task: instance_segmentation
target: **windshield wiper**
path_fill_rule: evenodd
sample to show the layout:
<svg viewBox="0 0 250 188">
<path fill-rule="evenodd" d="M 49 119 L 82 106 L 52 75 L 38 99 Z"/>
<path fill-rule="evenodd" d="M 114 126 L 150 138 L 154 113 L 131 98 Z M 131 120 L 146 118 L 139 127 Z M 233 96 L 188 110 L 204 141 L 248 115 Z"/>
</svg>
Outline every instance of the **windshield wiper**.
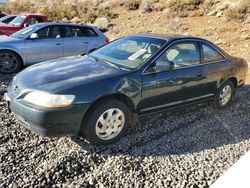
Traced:
<svg viewBox="0 0 250 188">
<path fill-rule="evenodd" d="M 111 66 L 118 68 L 121 68 L 117 65 L 116 65 L 110 61 L 109 61 L 105 59 L 100 58 L 95 56 L 87 56 L 93 58 L 94 60 L 103 62 L 110 65 Z"/>
</svg>

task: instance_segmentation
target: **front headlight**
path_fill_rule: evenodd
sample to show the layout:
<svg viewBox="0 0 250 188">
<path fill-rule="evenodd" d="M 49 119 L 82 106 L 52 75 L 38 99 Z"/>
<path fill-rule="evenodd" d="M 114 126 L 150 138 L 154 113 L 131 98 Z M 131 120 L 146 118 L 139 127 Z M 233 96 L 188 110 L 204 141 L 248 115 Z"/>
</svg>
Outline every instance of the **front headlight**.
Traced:
<svg viewBox="0 0 250 188">
<path fill-rule="evenodd" d="M 34 91 L 27 94 L 24 98 L 24 100 L 28 102 L 42 107 L 51 108 L 59 108 L 66 107 L 72 104 L 73 101 L 75 97 L 74 95 L 61 95 L 51 94 L 43 92 L 38 92 Z"/>
</svg>

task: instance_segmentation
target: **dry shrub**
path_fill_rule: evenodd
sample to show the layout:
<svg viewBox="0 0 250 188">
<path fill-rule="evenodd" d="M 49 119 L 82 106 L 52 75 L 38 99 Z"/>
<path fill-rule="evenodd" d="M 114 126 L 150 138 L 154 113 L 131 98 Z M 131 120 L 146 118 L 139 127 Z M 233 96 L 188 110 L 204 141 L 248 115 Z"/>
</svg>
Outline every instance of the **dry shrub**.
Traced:
<svg viewBox="0 0 250 188">
<path fill-rule="evenodd" d="M 213 0 L 204 0 L 202 5 L 201 9 L 203 13 L 204 14 L 210 13 L 209 12 L 213 9 L 211 8 L 215 5 L 215 1 Z"/>
<path fill-rule="evenodd" d="M 17 2 L 10 2 L 4 5 L 0 5 L 0 10 L 4 11 L 10 14 L 16 14 L 24 12 L 36 12 L 47 15 L 51 21 L 69 21 L 73 20 L 75 22 L 83 22 L 87 23 L 88 22 L 93 23 L 98 17 L 102 17 L 113 18 L 118 16 L 111 11 L 111 7 L 106 4 L 103 0 L 38 0 L 34 1 L 26 0 L 20 0 Z"/>
<path fill-rule="evenodd" d="M 21 12 L 31 12 L 36 9 L 32 8 L 35 6 L 33 4 L 25 1 L 26 2 L 19 3 L 21 2 L 13 2 L 4 4 L 0 4 L 0 10 L 9 14 L 17 14 Z"/>
<path fill-rule="evenodd" d="M 124 2 L 124 6 L 129 10 L 135 10 L 139 9 L 141 2 L 140 0 L 126 0 L 128 1 Z"/>
<path fill-rule="evenodd" d="M 160 0 L 142 0 L 141 5 L 140 3 L 140 8 L 143 13 L 147 12 L 156 11 L 161 11 L 165 8 L 163 4 L 158 1 Z"/>
<path fill-rule="evenodd" d="M 97 18 L 93 24 L 95 26 L 99 29 L 104 32 L 108 30 L 109 24 L 108 19 L 104 17 L 100 17 L 102 18 Z"/>
<path fill-rule="evenodd" d="M 204 0 L 170 0 L 169 2 L 168 0 L 167 6 L 169 9 L 169 10 L 173 15 L 174 16 L 184 17 L 191 16 L 198 16 L 202 14 L 202 11 L 200 9 L 202 4 Z"/>
<path fill-rule="evenodd" d="M 250 14 L 250 2 L 247 1 L 249 0 L 244 0 L 246 1 L 239 1 L 236 5 L 232 6 L 231 6 L 226 10 L 225 10 L 224 14 L 228 19 L 237 20 L 243 20 L 247 19 L 247 18 Z"/>
<path fill-rule="evenodd" d="M 142 0 L 141 4 L 140 5 L 140 9 L 144 12 L 149 12 L 153 11 L 155 2 L 155 0 Z"/>
<path fill-rule="evenodd" d="M 175 19 L 169 21 L 169 26 L 172 30 L 176 31 L 180 31 L 182 26 L 182 24 L 179 18 L 175 18 Z"/>
</svg>

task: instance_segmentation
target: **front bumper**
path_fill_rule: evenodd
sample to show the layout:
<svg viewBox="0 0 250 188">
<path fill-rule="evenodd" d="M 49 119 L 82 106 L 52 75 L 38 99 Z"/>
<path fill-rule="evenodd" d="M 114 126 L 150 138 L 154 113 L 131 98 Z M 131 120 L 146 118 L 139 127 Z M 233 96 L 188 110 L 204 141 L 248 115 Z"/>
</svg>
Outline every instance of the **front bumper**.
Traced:
<svg viewBox="0 0 250 188">
<path fill-rule="evenodd" d="M 38 107 L 34 105 L 28 103 L 21 99 L 18 99 L 12 96 L 11 93 L 8 93 L 5 98 L 7 99 L 8 107 L 12 114 L 13 114 L 20 124 L 32 131 L 40 135 L 52 137 L 57 136 L 74 135 L 78 134 L 82 123 L 82 120 L 89 106 L 88 104 L 74 104 L 66 108 L 57 108 L 51 109 Z"/>
</svg>

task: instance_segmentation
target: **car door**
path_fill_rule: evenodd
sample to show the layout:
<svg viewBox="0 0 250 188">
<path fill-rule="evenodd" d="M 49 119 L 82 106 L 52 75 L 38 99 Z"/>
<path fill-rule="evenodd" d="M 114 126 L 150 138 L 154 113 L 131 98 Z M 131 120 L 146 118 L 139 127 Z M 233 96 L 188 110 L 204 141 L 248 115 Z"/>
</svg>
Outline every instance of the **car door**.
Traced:
<svg viewBox="0 0 250 188">
<path fill-rule="evenodd" d="M 200 50 L 198 42 L 192 41 L 181 41 L 173 44 L 154 61 L 145 71 L 142 76 L 142 103 L 140 113 L 145 113 L 150 112 L 155 110 L 159 110 L 176 106 L 183 104 L 189 103 L 209 97 L 209 94 L 206 89 L 206 77 L 203 76 L 203 67 L 201 63 L 201 57 Z M 169 69 L 162 70 L 156 67 L 161 67 L 164 63 L 168 64 Z"/>
<path fill-rule="evenodd" d="M 27 60 L 28 64 L 31 64 L 40 62 L 54 59 L 59 58 L 63 56 L 62 49 L 62 43 L 60 27 L 56 26 L 49 26 L 41 29 L 36 32 L 38 37 L 39 38 L 33 39 L 27 39 L 25 42 L 25 48 Z"/>
<path fill-rule="evenodd" d="M 87 51 L 89 43 L 89 37 L 85 36 L 85 33 L 83 32 L 83 28 L 79 26 L 63 26 L 64 30 L 63 39 L 63 55 L 64 57 L 77 55 L 87 53 Z"/>
</svg>

